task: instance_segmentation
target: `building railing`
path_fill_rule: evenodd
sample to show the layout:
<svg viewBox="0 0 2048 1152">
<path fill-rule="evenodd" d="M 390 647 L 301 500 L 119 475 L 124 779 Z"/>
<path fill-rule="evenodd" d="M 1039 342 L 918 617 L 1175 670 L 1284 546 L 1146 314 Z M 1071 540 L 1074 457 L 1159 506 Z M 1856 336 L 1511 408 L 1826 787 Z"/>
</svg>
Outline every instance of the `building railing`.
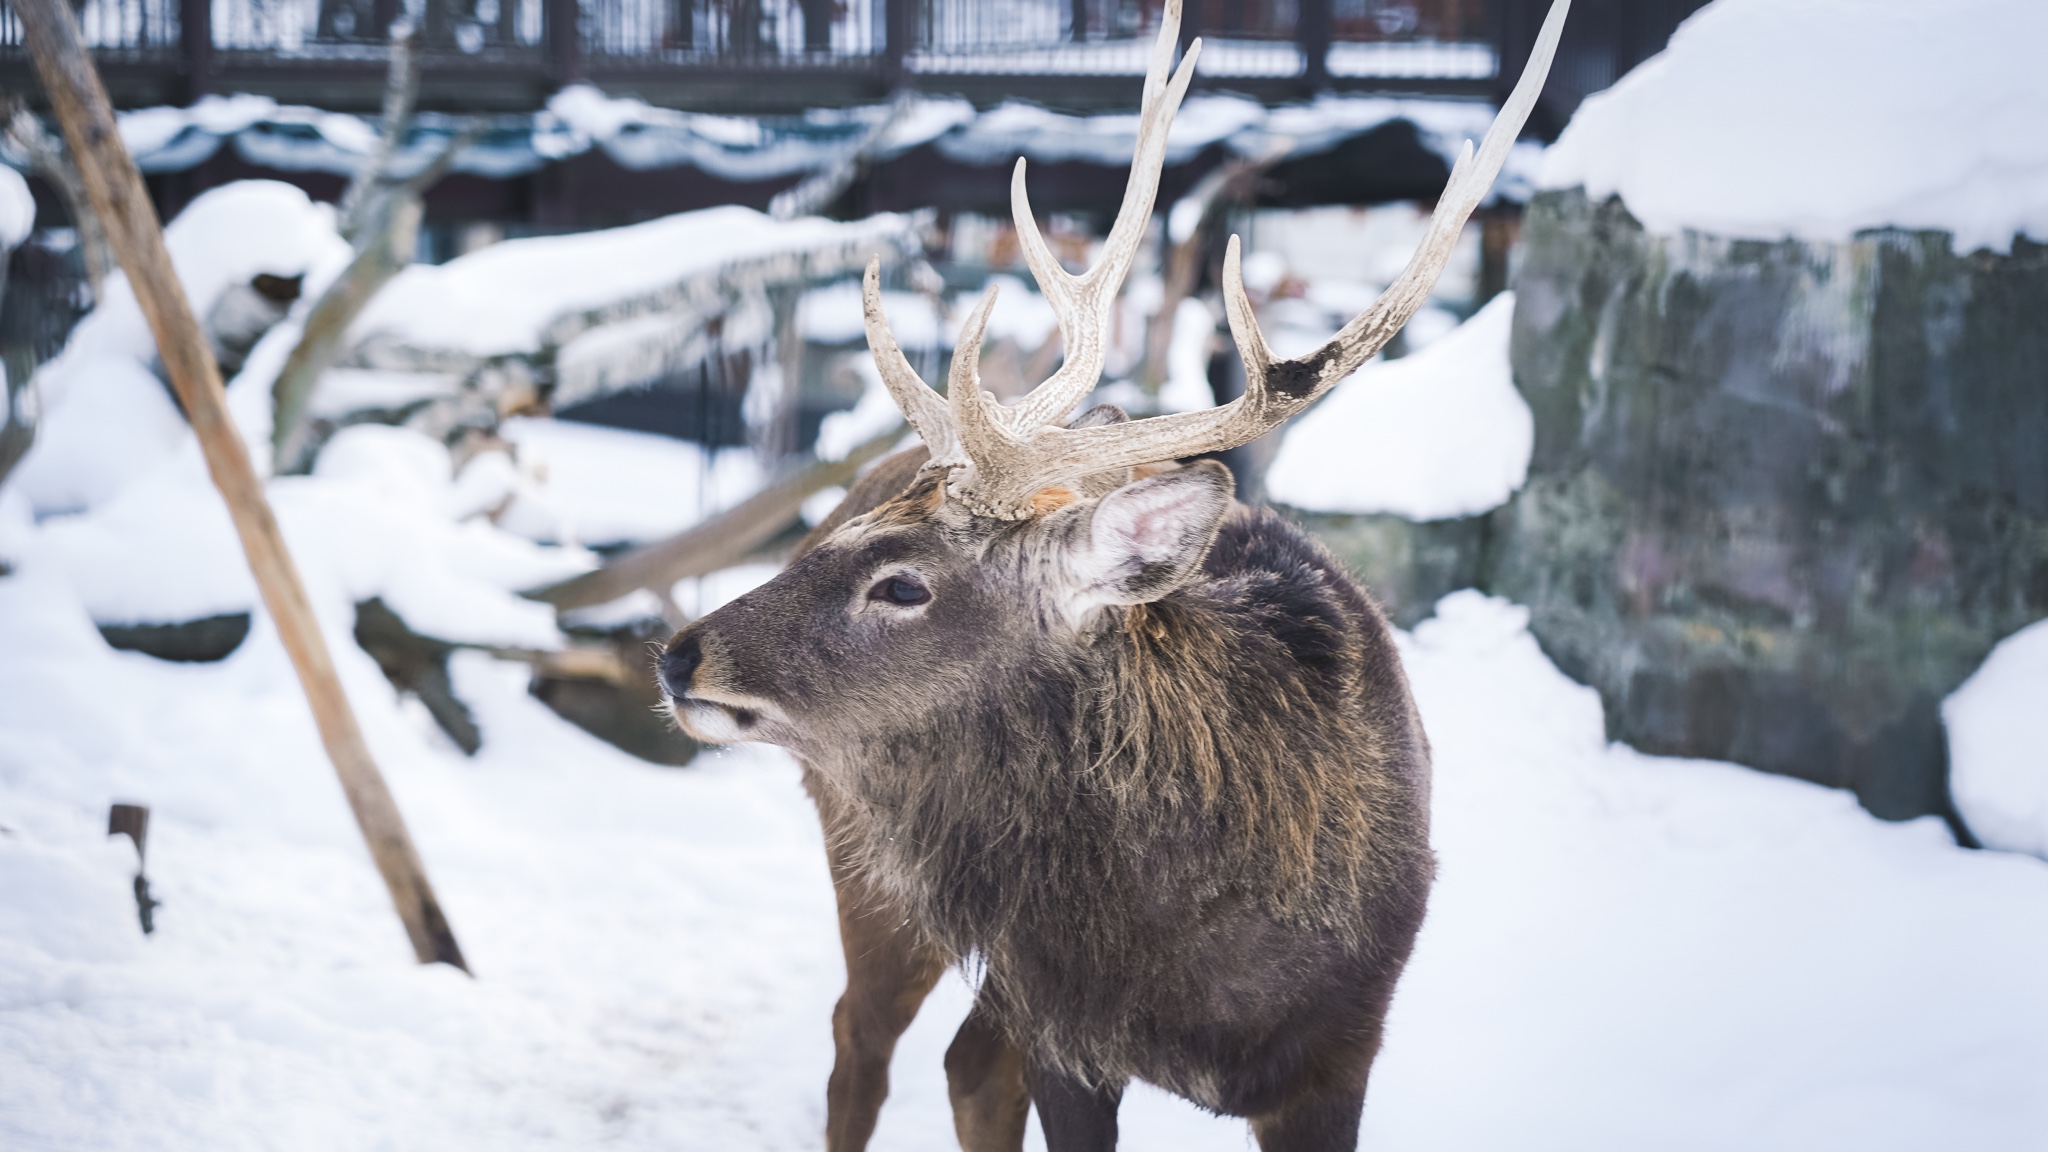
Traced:
<svg viewBox="0 0 2048 1152">
<path fill-rule="evenodd" d="M 74 6 L 86 44 L 104 58 L 119 60 L 158 56 L 175 57 L 181 48 L 181 0 L 87 0 Z M 26 51 L 20 22 L 11 5 L 0 5 L 0 50 Z"/>
<path fill-rule="evenodd" d="M 913 61 L 915 70 L 961 73 L 985 64 L 992 71 L 1143 72 L 1143 50 L 1159 25 L 1161 0 L 315 0 L 85 0 L 77 8 L 87 43 L 109 59 L 175 58 L 199 49 L 221 54 L 348 60 L 381 53 L 389 26 L 402 17 L 414 21 L 427 57 L 573 59 L 598 72 L 619 65 L 729 65 L 743 67 L 864 67 Z M 1314 71 L 1331 44 L 1488 44 L 1486 0 L 1191 0 L 1184 23 L 1187 37 L 1204 35 L 1227 56 L 1239 42 L 1295 45 L 1303 67 Z M 21 49 L 19 22 L 9 7 L 0 3 L 0 51 Z M 205 26 L 202 44 L 185 35 L 194 23 Z M 1451 67 L 1460 76 L 1470 72 L 1470 63 Z"/>
<path fill-rule="evenodd" d="M 1141 76 L 1164 0 L 73 0 L 85 35 L 114 86 L 127 67 L 136 101 L 189 99 L 219 87 L 278 92 L 295 101 L 364 100 L 379 84 L 388 28 L 403 17 L 419 31 L 424 72 L 445 78 L 434 99 L 459 106 L 484 87 L 500 111 L 582 78 L 688 101 L 700 75 L 721 88 L 727 106 L 877 99 L 902 80 L 990 96 L 1014 92 L 1059 103 L 1072 78 Z M 1489 95 L 1518 70 L 1548 0 L 1187 0 L 1182 39 L 1204 38 L 1201 74 L 1279 99 L 1334 87 Z M 1661 46 L 1673 27 L 1704 0 L 1582 0 L 1551 79 L 1565 110 Z M 0 76 L 22 77 L 27 68 L 18 18 L 0 1 Z M 822 86 L 751 81 L 755 73 L 845 78 Z"/>
</svg>

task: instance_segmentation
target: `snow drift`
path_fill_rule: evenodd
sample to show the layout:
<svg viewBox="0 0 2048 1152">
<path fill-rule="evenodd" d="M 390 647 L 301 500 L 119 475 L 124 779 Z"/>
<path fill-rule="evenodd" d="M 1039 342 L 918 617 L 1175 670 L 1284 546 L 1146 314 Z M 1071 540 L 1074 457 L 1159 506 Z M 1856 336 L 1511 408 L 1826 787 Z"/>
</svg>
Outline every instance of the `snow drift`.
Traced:
<svg viewBox="0 0 2048 1152">
<path fill-rule="evenodd" d="M 1986 846 L 2048 857 L 2048 620 L 2025 628 L 2002 641 L 1974 674 L 1943 703 L 1942 712 L 1947 734 L 1952 787 L 1957 806 L 1971 829 Z"/>
<path fill-rule="evenodd" d="M 1502 293 L 1449 335 L 1400 360 L 1375 360 L 1290 425 L 1266 479 L 1267 491 L 1273 501 L 1308 511 L 1343 513 L 1389 513 L 1419 521 L 1478 515 L 1504 503 L 1526 478 L 1533 444 L 1533 417 L 1514 386 L 1507 353 L 1514 308 L 1513 293 Z"/>
</svg>

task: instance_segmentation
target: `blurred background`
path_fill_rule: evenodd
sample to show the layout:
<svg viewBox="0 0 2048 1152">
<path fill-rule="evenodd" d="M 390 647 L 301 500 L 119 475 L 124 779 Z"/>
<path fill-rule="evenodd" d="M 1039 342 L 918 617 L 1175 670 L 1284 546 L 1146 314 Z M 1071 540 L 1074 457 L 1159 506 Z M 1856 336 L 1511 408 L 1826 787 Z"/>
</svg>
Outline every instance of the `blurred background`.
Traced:
<svg viewBox="0 0 2048 1152">
<path fill-rule="evenodd" d="M 1021 158 L 1040 230 L 1070 271 L 1093 265 L 1123 194 L 1159 3 L 1142 0 L 89 0 L 73 6 L 361 717 L 480 979 L 411 972 L 245 563 L 6 6 L 1 3 L 0 342 L 0 942 L 1 1142 L 13 1147 L 817 1146 L 839 959 L 816 825 L 780 752 L 698 748 L 658 710 L 648 643 L 769 578 L 864 469 L 910 439 L 865 349 L 858 275 L 879 255 L 889 322 L 916 369 L 938 385 L 966 310 L 997 285 L 982 386 L 1011 399 L 1059 367 L 1062 337 L 1022 258 L 1008 187 Z M 2048 510 L 2048 80 L 2027 46 L 2048 42 L 2048 12 L 2025 0 L 1577 0 L 1543 98 L 1429 302 L 1383 355 L 1286 428 L 1226 455 L 1244 498 L 1298 519 L 1363 578 L 1394 619 L 1437 752 L 1441 887 L 1367 1112 L 1367 1143 L 1425 1147 L 2035 1147 L 2048 1116 Z M 1480 136 L 1521 71 L 1547 6 L 1534 0 L 1190 0 L 1180 41 L 1204 43 L 1093 402 L 1144 416 L 1223 404 L 1244 389 L 1218 293 L 1225 241 L 1243 238 L 1245 282 L 1276 352 L 1307 353 L 1371 303 L 1408 261 L 1463 142 Z M 950 1147 L 939 1055 L 971 993 L 950 978 L 905 1043 L 878 1147 Z M 1242 1147 L 1243 1127 L 1140 1094 L 1125 1126 L 1130 1147 Z M 104 839 L 109 804 L 147 806 L 155 832 Z"/>
</svg>

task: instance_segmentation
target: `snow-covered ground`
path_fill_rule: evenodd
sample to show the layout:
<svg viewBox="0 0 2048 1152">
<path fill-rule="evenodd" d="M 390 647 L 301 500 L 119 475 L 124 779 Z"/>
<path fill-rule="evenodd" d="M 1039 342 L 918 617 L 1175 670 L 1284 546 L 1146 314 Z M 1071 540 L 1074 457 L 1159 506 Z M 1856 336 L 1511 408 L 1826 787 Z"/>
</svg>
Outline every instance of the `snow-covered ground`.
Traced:
<svg viewBox="0 0 2048 1152">
<path fill-rule="evenodd" d="M 464 653 L 453 670 L 485 733 L 481 755 L 464 760 L 330 622 L 330 643 L 478 977 L 416 967 L 354 831 L 274 634 L 264 625 L 223 664 L 179 667 L 108 650 L 60 574 L 31 562 L 0 582 L 0 1143 L 20 1149 L 453 1148 L 816 1148 L 840 963 L 822 845 L 792 763 L 767 748 L 735 748 L 683 771 L 647 767 L 573 729 L 526 695 L 524 669 Z M 1890 826 L 1866 816 L 1848 795 L 1720 764 L 1659 761 L 1603 744 L 1598 700 L 1547 665 L 1514 606 L 1461 592 L 1402 646 L 1437 753 L 1436 834 L 1443 876 L 1375 1078 L 1364 1142 L 1373 1148 L 2036 1148 L 2048 1115 L 2048 865 L 2032 857 L 1958 850 L 1933 820 Z M 940 1058 L 968 994 L 949 980 L 900 1048 L 877 1149 L 950 1148 Z M 1141 1090 L 1125 1104 L 1126 1148 L 1242 1149 L 1243 1126 Z M 164 905 L 144 940 L 129 896 L 132 850 L 103 836 L 107 803 L 151 804 L 150 877 Z"/>
</svg>

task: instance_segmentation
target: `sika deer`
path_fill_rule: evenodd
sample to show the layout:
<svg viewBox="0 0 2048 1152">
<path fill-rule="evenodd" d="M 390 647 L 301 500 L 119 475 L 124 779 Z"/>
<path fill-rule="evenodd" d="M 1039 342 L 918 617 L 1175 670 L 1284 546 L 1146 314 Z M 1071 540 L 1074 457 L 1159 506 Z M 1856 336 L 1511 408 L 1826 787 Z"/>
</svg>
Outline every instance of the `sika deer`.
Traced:
<svg viewBox="0 0 2048 1152">
<path fill-rule="evenodd" d="M 1035 230 L 1018 165 L 1012 198 L 1026 257 L 1059 317 L 1068 360 L 1051 379 L 1009 408 L 979 389 L 975 363 L 993 292 L 966 323 L 943 397 L 916 376 L 887 329 L 874 264 L 864 282 L 868 337 L 884 380 L 931 452 L 918 471 L 894 460 L 834 528 L 775 579 L 676 634 L 660 667 L 678 721 L 705 741 L 767 740 L 800 756 L 828 827 L 851 980 L 835 1022 L 834 1148 L 863 1146 L 885 1087 L 888 1049 L 946 963 L 979 961 L 985 972 L 975 1009 L 947 1061 L 964 1144 L 1016 1148 L 1028 1089 L 1053 1152 L 1113 1148 L 1121 1091 L 1139 1077 L 1218 1112 L 1246 1117 L 1267 1152 L 1352 1149 L 1387 1007 L 1423 917 L 1434 864 L 1428 845 L 1429 750 L 1384 617 L 1364 590 L 1314 541 L 1275 515 L 1236 503 L 1226 468 L 1172 461 L 1249 442 L 1297 414 L 1385 345 L 1423 302 L 1539 93 L 1569 0 L 1553 7 L 1526 72 L 1476 154 L 1466 145 L 1415 258 L 1378 302 L 1309 356 L 1274 360 L 1243 291 L 1234 237 L 1223 268 L 1227 313 L 1246 371 L 1246 395 L 1222 408 L 1131 422 L 1112 410 L 1061 423 L 1098 382 L 1109 311 L 1151 210 L 1169 122 L 1191 77 L 1199 41 L 1168 79 L 1180 8 L 1170 0 L 1146 83 L 1134 174 L 1100 266 L 1082 277 L 1065 273 Z"/>
</svg>

